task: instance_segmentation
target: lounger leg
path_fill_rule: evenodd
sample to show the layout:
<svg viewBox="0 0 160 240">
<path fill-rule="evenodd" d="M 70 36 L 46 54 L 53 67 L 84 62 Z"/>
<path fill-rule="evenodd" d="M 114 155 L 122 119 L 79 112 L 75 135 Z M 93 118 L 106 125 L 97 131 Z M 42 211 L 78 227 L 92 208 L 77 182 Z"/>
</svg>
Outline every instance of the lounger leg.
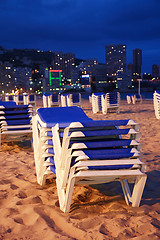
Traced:
<svg viewBox="0 0 160 240">
<path fill-rule="evenodd" d="M 133 190 L 132 197 L 132 207 L 138 207 L 140 203 L 143 192 L 147 177 L 147 175 L 142 175 L 144 176 L 138 176 L 136 179 L 135 185 Z"/>
<path fill-rule="evenodd" d="M 64 204 L 63 209 L 61 209 L 62 211 L 66 213 L 69 212 L 72 198 L 73 192 L 75 181 L 75 177 L 71 177 L 68 182 L 67 188 L 66 191 L 65 200 Z"/>
<path fill-rule="evenodd" d="M 130 189 L 128 183 L 128 181 L 126 180 L 120 180 L 121 184 L 125 199 L 127 205 L 129 205 L 131 201 L 131 194 Z"/>
<path fill-rule="evenodd" d="M 56 182 L 57 188 L 59 202 L 60 208 L 63 212 L 64 201 L 65 203 L 65 188 L 62 188 L 61 183 L 61 181 L 56 178 Z"/>
<path fill-rule="evenodd" d="M 148 176 L 144 175 L 142 176 L 138 176 L 136 179 L 132 195 L 131 194 L 129 186 L 127 180 L 120 180 L 124 195 L 125 199 L 125 200 L 128 206 L 131 202 L 132 203 L 132 207 L 138 207 L 140 203 L 144 188 L 147 177 Z"/>
<path fill-rule="evenodd" d="M 46 183 L 46 175 L 43 173 L 40 174 L 42 175 L 38 174 L 37 177 L 37 181 L 39 185 L 44 186 Z"/>
</svg>

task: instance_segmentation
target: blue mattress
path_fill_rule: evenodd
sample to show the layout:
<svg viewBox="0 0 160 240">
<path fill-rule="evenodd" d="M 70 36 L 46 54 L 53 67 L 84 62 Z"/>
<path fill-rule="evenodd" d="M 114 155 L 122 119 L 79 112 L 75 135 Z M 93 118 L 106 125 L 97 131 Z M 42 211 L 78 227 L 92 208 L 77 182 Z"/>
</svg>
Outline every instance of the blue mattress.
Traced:
<svg viewBox="0 0 160 240">
<path fill-rule="evenodd" d="M 92 119 L 88 118 L 81 108 L 77 107 L 55 107 L 53 108 L 41 108 L 37 110 L 37 113 L 42 121 L 47 124 L 47 127 L 52 127 L 56 124 L 59 123 L 60 127 L 68 127 L 71 122 L 88 121 L 93 121 Z"/>
</svg>

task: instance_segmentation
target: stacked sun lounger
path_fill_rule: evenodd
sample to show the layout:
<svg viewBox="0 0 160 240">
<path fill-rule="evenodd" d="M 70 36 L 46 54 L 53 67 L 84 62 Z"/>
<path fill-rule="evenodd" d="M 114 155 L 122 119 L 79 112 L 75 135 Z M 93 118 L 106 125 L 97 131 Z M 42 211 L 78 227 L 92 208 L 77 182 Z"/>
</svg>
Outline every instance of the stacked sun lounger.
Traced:
<svg viewBox="0 0 160 240">
<path fill-rule="evenodd" d="M 15 102 L 14 95 L 6 95 L 5 97 L 5 101 L 9 101 L 12 102 L 10 101 Z"/>
<path fill-rule="evenodd" d="M 49 97 L 49 102 L 48 100 L 49 104 L 49 107 L 54 107 L 52 106 L 56 107 L 54 106 L 60 106 L 60 94 L 56 93 L 55 94 L 51 94 Z"/>
<path fill-rule="evenodd" d="M 32 127 L 32 120 L 31 122 L 32 115 L 31 111 L 28 107 L 28 105 L 18 105 L 14 102 L 2 102 L 1 100 L 0 105 L 0 145 L 1 147 L 1 142 L 7 142 L 12 140 L 16 141 L 22 139 L 20 140 L 30 137 L 31 139 Z"/>
<path fill-rule="evenodd" d="M 104 93 L 92 93 L 92 95 L 90 97 L 90 101 L 92 105 L 92 109 L 93 113 L 97 113 L 102 111 L 102 96 L 106 94 Z"/>
<path fill-rule="evenodd" d="M 14 101 L 15 101 L 17 105 L 23 104 L 24 106 L 24 103 L 25 99 L 24 101 L 25 95 L 14 95 Z"/>
<path fill-rule="evenodd" d="M 34 94 L 28 94 L 30 95 L 27 94 L 25 95 L 24 96 L 24 104 L 26 105 L 30 105 L 31 103 L 32 106 L 36 106 L 36 95 Z"/>
<path fill-rule="evenodd" d="M 68 106 L 67 99 L 69 97 L 69 93 L 65 93 L 61 94 L 61 106 L 64 107 Z"/>
<path fill-rule="evenodd" d="M 115 181 L 119 181 L 121 183 L 126 202 L 127 204 L 132 203 L 132 207 L 139 206 L 146 180 L 145 165 L 140 161 L 139 125 L 132 120 L 95 121 L 87 117 L 81 108 L 77 107 L 60 107 L 58 108 L 41 108 L 37 110 L 37 115 L 33 117 L 33 142 L 37 179 L 38 183 L 42 185 L 46 184 L 46 179 L 52 176 L 56 176 L 56 182 L 59 200 L 60 209 L 65 212 L 69 212 L 72 198 L 73 189 L 75 184 L 97 184 Z M 134 183 L 134 187 L 132 193 L 130 191 L 128 182 Z"/>
<path fill-rule="evenodd" d="M 81 106 L 81 94 L 79 93 L 72 93 L 68 95 L 67 98 L 67 106 Z"/>
<path fill-rule="evenodd" d="M 43 94 L 43 107 L 45 108 L 49 107 L 49 103 L 50 99 L 49 101 L 50 97 L 51 94 Z"/>
<path fill-rule="evenodd" d="M 142 96 L 139 94 L 136 94 L 132 95 L 127 95 L 126 97 L 128 105 L 129 104 L 133 103 L 134 105 L 137 101 L 138 102 L 142 103 Z"/>
<path fill-rule="evenodd" d="M 153 95 L 153 101 L 155 113 L 156 118 L 159 119 L 160 119 L 160 91 L 155 91 Z"/>
<path fill-rule="evenodd" d="M 104 114 L 105 114 L 111 110 L 115 110 L 118 114 L 120 111 L 120 93 L 118 92 L 109 92 L 111 93 L 106 93 L 106 94 L 101 96 L 102 112 Z"/>
<path fill-rule="evenodd" d="M 52 106 L 56 107 L 54 106 L 60 106 L 60 95 L 58 94 L 47 94 L 43 95 L 43 107 L 54 107 Z"/>
<path fill-rule="evenodd" d="M 93 113 L 103 112 L 101 113 L 105 114 L 108 113 L 110 109 L 111 110 L 117 110 L 115 111 L 119 113 L 120 111 L 120 96 L 119 92 L 112 92 L 110 93 L 95 93 L 91 95 L 92 99 L 90 100 L 92 104 L 92 109 Z"/>
</svg>

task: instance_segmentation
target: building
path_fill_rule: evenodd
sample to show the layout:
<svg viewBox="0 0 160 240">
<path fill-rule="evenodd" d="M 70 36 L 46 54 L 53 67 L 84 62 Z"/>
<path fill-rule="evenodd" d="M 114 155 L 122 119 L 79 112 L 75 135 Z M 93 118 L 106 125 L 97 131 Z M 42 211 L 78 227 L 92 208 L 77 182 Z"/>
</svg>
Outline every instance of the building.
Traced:
<svg viewBox="0 0 160 240">
<path fill-rule="evenodd" d="M 0 64 L 0 93 L 4 92 L 4 93 L 8 92 L 9 93 L 16 90 L 20 90 L 23 92 L 27 91 L 29 88 L 29 82 L 31 81 L 32 73 L 31 68 L 25 67 L 14 67 L 11 63 L 7 62 L 2 63 L 1 61 Z"/>
<path fill-rule="evenodd" d="M 62 70 L 55 70 L 47 68 L 45 68 L 45 73 L 43 81 L 43 92 L 45 93 L 49 93 L 57 91 L 62 90 L 62 81 L 61 76 Z"/>
<path fill-rule="evenodd" d="M 155 64 L 153 64 L 152 67 L 152 77 L 156 79 L 159 79 L 159 65 Z"/>
<path fill-rule="evenodd" d="M 132 87 L 132 72 L 131 70 L 127 70 L 123 73 L 119 73 L 117 76 L 117 80 L 116 78 L 117 82 L 118 90 L 121 92 L 127 92 L 129 88 L 130 90 Z"/>
<path fill-rule="evenodd" d="M 133 49 L 133 77 L 135 78 L 139 78 L 141 75 L 142 57 L 142 50 L 140 49 Z"/>
<path fill-rule="evenodd" d="M 64 80 L 71 79 L 71 77 L 72 71 L 75 65 L 75 55 L 72 53 L 55 52 L 54 53 L 54 58 L 53 56 L 52 66 L 54 70 L 62 70 L 62 77 Z"/>
<path fill-rule="evenodd" d="M 120 44 L 118 45 L 106 45 L 105 48 L 105 55 L 106 65 L 108 69 L 108 74 L 111 75 L 116 73 L 125 71 L 126 69 L 126 45 L 122 45 Z"/>
</svg>

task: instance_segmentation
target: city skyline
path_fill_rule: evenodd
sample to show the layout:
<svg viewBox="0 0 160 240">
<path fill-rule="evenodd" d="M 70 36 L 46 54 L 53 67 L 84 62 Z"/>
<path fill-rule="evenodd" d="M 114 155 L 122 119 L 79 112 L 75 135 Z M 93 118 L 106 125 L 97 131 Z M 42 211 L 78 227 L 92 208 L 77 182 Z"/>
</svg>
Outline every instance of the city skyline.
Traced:
<svg viewBox="0 0 160 240">
<path fill-rule="evenodd" d="M 121 1 L 115 0 L 83 1 L 67 0 L 33 0 L 6 0 L 0 2 L 0 22 L 1 20 L 0 30 L 1 36 L 0 45 L 6 49 L 15 48 L 33 48 L 43 50 L 70 52 L 74 53 L 76 58 L 80 58 L 84 59 L 91 58 L 97 58 L 99 62 L 105 63 L 105 45 L 110 44 L 126 44 L 127 64 L 133 61 L 133 49 L 137 48 L 142 49 L 142 72 L 152 72 L 152 64 L 160 65 L 160 47 L 159 43 L 160 37 L 160 33 L 158 29 L 160 18 L 159 14 L 160 2 L 157 0 L 138 1 L 130 2 L 126 0 Z"/>
</svg>

